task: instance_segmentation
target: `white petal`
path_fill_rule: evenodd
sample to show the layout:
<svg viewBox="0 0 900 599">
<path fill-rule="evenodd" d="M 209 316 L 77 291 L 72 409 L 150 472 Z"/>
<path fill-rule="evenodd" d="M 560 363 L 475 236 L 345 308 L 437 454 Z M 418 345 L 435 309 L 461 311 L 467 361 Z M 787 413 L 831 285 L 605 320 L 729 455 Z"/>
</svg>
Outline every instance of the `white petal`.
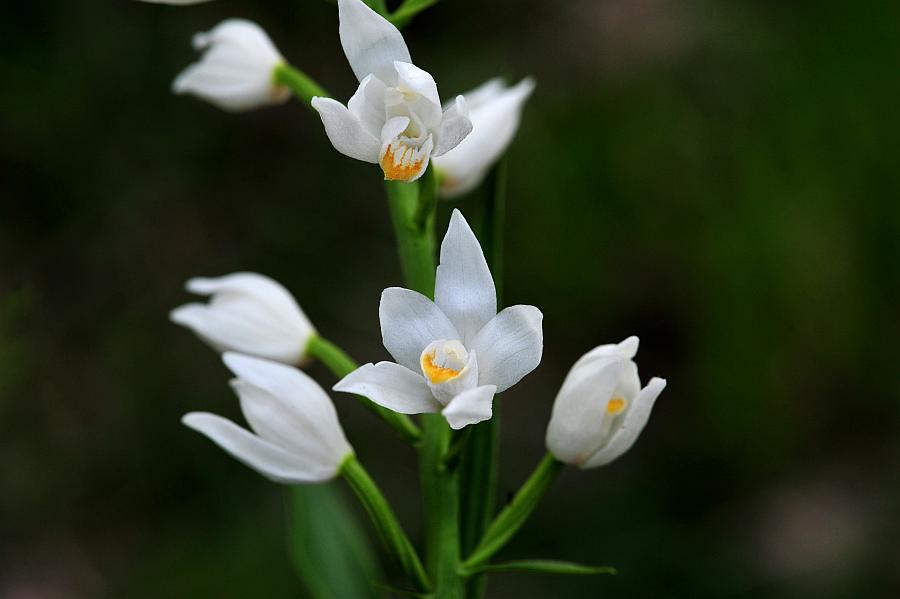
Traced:
<svg viewBox="0 0 900 599">
<path fill-rule="evenodd" d="M 475 336 L 496 314 L 496 289 L 480 244 L 463 216 L 458 210 L 454 209 L 447 232 L 442 243 L 440 253 L 440 263 L 437 269 L 435 291 L 435 303 L 447 316 L 462 336 L 461 340 L 466 347 L 470 347 Z"/>
<path fill-rule="evenodd" d="M 380 362 L 376 364 L 366 364 L 346 376 L 332 388 L 337 391 L 363 395 L 375 403 L 396 412 L 407 414 L 430 413 L 439 411 L 442 407 L 429 390 L 422 375 L 392 362 Z"/>
<path fill-rule="evenodd" d="M 555 399 L 546 435 L 547 448 L 557 459 L 570 464 L 583 464 L 606 440 L 601 437 L 608 402 L 612 397 L 625 361 L 620 358 L 608 358 L 591 362 L 585 366 L 571 369 Z"/>
<path fill-rule="evenodd" d="M 456 100 L 444 113 L 442 117 L 440 133 L 438 137 L 438 143 L 433 153 L 433 157 L 438 157 L 458 146 L 461 141 L 472 132 L 473 124 L 469 118 L 467 105 L 463 96 L 457 96 Z"/>
<path fill-rule="evenodd" d="M 474 89 L 466 92 L 462 94 L 466 99 L 469 109 L 476 109 L 487 104 L 501 95 L 508 89 L 502 77 L 495 77 L 483 83 Z"/>
<path fill-rule="evenodd" d="M 401 288 L 393 287 L 383 290 L 379 307 L 379 315 L 384 346 L 399 364 L 414 372 L 420 372 L 420 359 L 422 352 L 431 342 L 441 339 L 459 340 L 459 334 L 447 317 L 431 300 L 417 292 Z"/>
<path fill-rule="evenodd" d="M 194 412 L 184 416 L 181 421 L 187 426 L 205 435 L 231 455 L 259 473 L 276 482 L 289 484 L 319 482 L 333 478 L 337 473 L 337 469 L 304 459 L 266 441 L 222 417 L 208 413 Z"/>
<path fill-rule="evenodd" d="M 231 386 L 238 395 L 242 411 L 252 430 L 263 439 L 294 454 L 305 456 L 318 463 L 334 466 L 338 466 L 344 454 L 332 454 L 327 443 L 327 439 L 321 430 L 303 416 L 288 408 L 270 393 L 239 378 L 231 380 Z"/>
<path fill-rule="evenodd" d="M 432 76 L 424 70 L 408 62 L 395 61 L 394 66 L 398 76 L 397 86 L 401 92 L 411 92 L 415 99 L 411 102 L 407 101 L 408 110 L 418 116 L 425 127 L 430 130 L 436 132 L 441 123 L 442 110 L 436 84 Z"/>
<path fill-rule="evenodd" d="M 345 155 L 365 162 L 378 163 L 381 144 L 375 136 L 369 132 L 361 120 L 346 107 L 334 99 L 321 97 L 314 97 L 311 103 L 313 108 L 319 113 L 326 131 L 326 135 L 336 150 Z"/>
<path fill-rule="evenodd" d="M 497 386 L 498 392 L 502 392 L 515 384 L 538 366 L 541 360 L 543 347 L 542 320 L 543 316 L 540 310 L 532 306 L 518 305 L 504 309 L 485 325 L 472 342 L 471 348 L 479 354 L 479 382 L 483 384 L 492 384 Z"/>
<path fill-rule="evenodd" d="M 534 89 L 534 81 L 526 78 L 514 87 L 498 92 L 495 85 L 486 84 L 485 88 L 476 91 L 479 96 L 473 99 L 466 95 L 466 100 L 469 104 L 469 118 L 472 124 L 472 131 L 454 148 L 433 162 L 443 176 L 440 192 L 443 197 L 452 197 L 464 194 L 478 185 L 488 170 L 504 153 L 517 132 L 521 118 L 522 107 Z"/>
<path fill-rule="evenodd" d="M 191 93 L 229 111 L 243 111 L 266 105 L 285 102 L 291 95 L 284 87 L 273 84 L 273 71 L 284 60 L 265 32 L 255 23 L 242 19 L 227 19 L 207 33 L 199 33 L 193 38 L 196 49 L 205 51 L 199 62 L 191 65 L 173 81 L 173 92 L 178 93 Z"/>
<path fill-rule="evenodd" d="M 654 377 L 638 395 L 625 417 L 623 424 L 606 446 L 588 459 L 581 467 L 585 469 L 606 465 L 622 455 L 631 448 L 647 423 L 655 401 L 666 385 L 666 380 Z"/>
<path fill-rule="evenodd" d="M 284 417 L 290 417 L 297 424 L 298 434 L 314 430 L 317 438 L 328 455 L 337 461 L 352 450 L 342 430 L 332 401 L 321 387 L 310 377 L 298 369 L 274 362 L 234 353 L 225 353 L 222 358 L 228 368 L 243 381 L 266 392 L 277 402 Z"/>
<path fill-rule="evenodd" d="M 497 388 L 491 385 L 477 387 L 462 393 L 454 398 L 442 412 L 452 429 L 458 430 L 468 425 L 490 419 L 492 415 L 492 401 Z"/>
<path fill-rule="evenodd" d="M 576 366 L 598 359 L 602 359 L 610 357 L 619 357 L 627 359 L 633 359 L 638 351 L 639 339 L 637 336 L 631 336 L 617 344 L 607 344 L 596 347 L 584 355 L 576 362 Z"/>
<path fill-rule="evenodd" d="M 191 303 L 171 311 L 170 318 L 175 322 L 191 329 L 219 351 L 235 350 L 293 364 L 300 361 L 310 338 L 315 332 L 309 320 L 286 289 L 267 277 L 253 273 L 237 273 L 217 278 L 198 278 L 189 280 L 186 287 L 191 292 L 213 296 L 208 304 Z"/>
<path fill-rule="evenodd" d="M 387 86 L 373 75 L 369 75 L 362 80 L 357 90 L 348 102 L 347 106 L 350 112 L 358 118 L 363 127 L 372 137 L 379 138 L 385 123 L 384 97 Z"/>
<path fill-rule="evenodd" d="M 409 51 L 401 34 L 397 28 L 370 8 L 360 0 L 338 0 L 339 16 L 340 21 L 339 30 L 342 47 L 354 73 L 360 81 L 371 73 L 389 85 L 394 85 L 396 81 L 396 72 L 394 68 L 394 61 L 411 62 Z"/>
</svg>

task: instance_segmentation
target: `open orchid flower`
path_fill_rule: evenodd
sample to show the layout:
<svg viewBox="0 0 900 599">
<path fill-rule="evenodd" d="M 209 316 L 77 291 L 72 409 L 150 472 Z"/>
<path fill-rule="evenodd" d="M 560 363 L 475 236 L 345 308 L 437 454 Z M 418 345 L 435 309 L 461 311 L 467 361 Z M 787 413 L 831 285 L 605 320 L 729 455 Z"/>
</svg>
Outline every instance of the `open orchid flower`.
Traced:
<svg viewBox="0 0 900 599">
<path fill-rule="evenodd" d="M 634 443 L 648 421 L 653 405 L 667 383 L 663 378 L 653 378 L 642 390 L 636 364 L 633 359 L 637 352 L 639 340 L 633 336 L 620 343 L 600 346 L 580 358 L 569 372 L 556 398 L 546 436 L 547 449 L 559 460 L 586 469 L 606 465 L 624 454 Z"/>
<path fill-rule="evenodd" d="M 454 430 L 491 418 L 493 394 L 507 390 L 539 365 L 543 348 L 542 313 L 533 306 L 520 305 L 507 308 L 497 314 L 495 286 L 482 250 L 471 228 L 458 210 L 454 210 L 448 230 L 441 246 L 434 301 L 417 292 L 401 288 L 388 288 L 382 294 L 379 313 L 384 346 L 396 361 L 363 365 L 334 386 L 334 390 L 363 395 L 380 405 L 404 414 L 441 412 Z"/>
<path fill-rule="evenodd" d="M 346 106 L 331 98 L 317 97 L 312 99 L 312 107 L 319 113 L 330 141 L 338 151 L 352 158 L 380 165 L 387 180 L 414 181 L 424 173 L 431 157 L 441 155 L 456 147 L 472 128 L 462 96 L 457 97 L 445 112 L 442 108 L 435 81 L 429 73 L 412 64 L 410 53 L 399 30 L 360 0 L 338 0 L 340 25 L 339 34 L 345 54 L 360 85 Z"/>
<path fill-rule="evenodd" d="M 222 360 L 236 376 L 230 383 L 238 395 L 243 414 L 255 434 L 218 415 L 193 411 L 182 418 L 184 424 L 205 435 L 231 455 L 273 481 L 290 484 L 314 483 L 328 480 L 336 476 L 345 460 L 354 453 L 347 441 L 330 398 L 314 380 L 301 371 L 282 364 L 234 353 L 225 353 Z"/>
<path fill-rule="evenodd" d="M 196 34 L 193 39 L 194 49 L 205 52 L 199 61 L 186 68 L 173 82 L 173 92 L 180 94 L 193 94 L 226 111 L 241 112 L 264 106 L 283 103 L 290 98 L 290 91 L 284 86 L 276 83 L 274 79 L 276 68 L 285 61 L 264 30 L 253 22 L 243 19 L 227 19 L 208 32 Z"/>
<path fill-rule="evenodd" d="M 281 284 L 261 274 L 245 272 L 214 278 L 191 278 L 185 286 L 189 292 L 212 297 L 208 303 L 195 302 L 180 306 L 171 312 L 170 320 L 190 329 L 218 351 L 237 351 L 295 365 L 303 361 L 309 342 L 316 331 L 294 298 Z"/>
<path fill-rule="evenodd" d="M 534 89 L 534 81 L 530 78 L 524 79 L 514 86 L 507 88 L 500 78 L 490 80 L 464 95 L 473 129 L 470 134 L 453 149 L 441 156 L 434 159 L 434 165 L 441 175 L 439 193 L 442 197 L 451 198 L 464 194 L 473 189 L 483 180 L 489 170 L 501 157 L 513 139 L 519 127 L 522 108 Z"/>
</svg>

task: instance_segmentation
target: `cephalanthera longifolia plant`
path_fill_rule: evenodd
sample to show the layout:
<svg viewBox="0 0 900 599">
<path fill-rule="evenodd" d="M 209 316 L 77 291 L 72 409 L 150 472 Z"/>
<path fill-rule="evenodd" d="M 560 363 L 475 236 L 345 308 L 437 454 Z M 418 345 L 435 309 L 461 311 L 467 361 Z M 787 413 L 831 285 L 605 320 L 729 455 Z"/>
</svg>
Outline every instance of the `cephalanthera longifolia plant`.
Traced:
<svg viewBox="0 0 900 599">
<path fill-rule="evenodd" d="M 378 310 L 384 346 L 394 360 L 359 365 L 317 332 L 292 295 L 280 284 L 260 274 L 246 273 L 189 280 L 187 290 L 210 299 L 174 309 L 171 320 L 189 328 L 220 352 L 234 376 L 231 382 L 249 429 L 214 414 L 191 412 L 182 420 L 239 460 L 275 482 L 293 486 L 293 499 L 298 507 L 333 501 L 333 495 L 303 494 L 310 485 L 342 477 L 357 495 L 404 579 L 391 587 L 395 593 L 442 598 L 483 596 L 487 572 L 510 570 L 576 574 L 608 573 L 612 569 L 541 559 L 493 564 L 491 560 L 523 524 L 566 463 L 585 469 L 606 465 L 628 451 L 642 430 L 666 381 L 655 378 L 642 388 L 634 358 L 639 345 L 636 337 L 591 350 L 574 364 L 557 394 L 546 435 L 547 454 L 512 499 L 493 516 L 496 469 L 496 395 L 518 383 L 540 364 L 543 348 L 542 311 L 526 304 L 499 309 L 496 282 L 504 203 L 501 167 L 496 167 L 517 129 L 523 106 L 535 87 L 529 78 L 511 87 L 495 79 L 442 105 L 434 78 L 414 63 L 398 27 L 437 0 L 406 0 L 391 13 L 382 0 L 337 0 L 340 41 L 360 87 L 345 104 L 328 96 L 308 75 L 289 65 L 263 30 L 247 20 L 229 19 L 193 40 L 202 57 L 174 80 L 174 92 L 193 94 L 228 111 L 243 111 L 286 101 L 292 94 L 316 112 L 333 147 L 346 156 L 379 165 L 383 173 L 406 286 L 385 288 Z M 319 358 L 339 379 L 332 390 L 353 395 L 418 450 L 425 531 L 423 559 L 344 434 L 329 394 L 298 367 Z M 477 187 L 493 171 L 486 242 L 494 273 L 476 236 L 460 211 L 454 210 L 439 249 L 434 228 L 437 196 L 452 197 Z M 328 564 L 317 570 L 297 566 L 316 596 L 370 595 L 388 586 L 368 581 L 348 592 L 347 579 L 361 575 L 352 568 L 329 580 Z M 335 529 L 332 546 L 347 540 Z M 168 0 L 167 4 L 193 4 L 186 0 Z M 289 533 L 311 535 L 309 527 Z M 315 564 L 315 547 L 305 557 Z M 294 539 L 303 547 L 315 540 Z"/>
</svg>

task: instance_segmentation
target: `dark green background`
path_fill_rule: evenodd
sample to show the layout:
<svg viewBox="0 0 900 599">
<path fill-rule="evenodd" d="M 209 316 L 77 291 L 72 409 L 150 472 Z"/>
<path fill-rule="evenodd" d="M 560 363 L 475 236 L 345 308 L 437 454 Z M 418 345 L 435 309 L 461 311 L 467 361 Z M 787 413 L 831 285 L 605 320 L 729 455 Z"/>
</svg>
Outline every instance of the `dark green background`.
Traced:
<svg viewBox="0 0 900 599">
<path fill-rule="evenodd" d="M 444 98 L 500 74 L 539 82 L 511 151 L 506 302 L 535 304 L 546 314 L 543 365 L 503 397 L 501 496 L 515 489 L 540 457 L 552 398 L 571 362 L 595 345 L 639 334 L 641 374 L 670 381 L 639 444 L 615 465 L 589 472 L 567 471 L 503 556 L 560 558 L 619 567 L 620 576 L 575 579 L 523 574 L 493 576 L 489 597 L 895 597 L 900 595 L 900 378 L 898 374 L 900 227 L 900 3 L 890 0 L 865 3 L 665 0 L 445 0 L 413 22 L 405 33 L 416 63 L 434 74 Z M 113 0 L 5 2 L 0 17 L 0 595 L 43 597 L 302 597 L 284 550 L 281 491 L 178 423 L 187 410 L 206 409 L 238 417 L 225 372 L 214 353 L 167 320 L 167 311 L 188 299 L 181 286 L 187 277 L 256 269 L 287 284 L 320 330 L 363 361 L 383 359 L 376 314 L 380 289 L 401 283 L 378 168 L 336 154 L 315 117 L 297 103 L 236 116 L 168 92 L 172 77 L 194 58 L 188 37 L 232 15 L 253 18 L 267 29 L 285 56 L 345 100 L 356 86 L 339 47 L 335 6 L 312 0 L 269 2 L 223 0 L 184 9 Z M 347 396 L 335 399 L 349 437 L 417 538 L 420 522 L 414 455 Z M 441 230 L 453 204 L 478 223 L 480 198 L 440 205 Z M 326 386 L 334 379 L 317 365 L 310 372 Z"/>
</svg>

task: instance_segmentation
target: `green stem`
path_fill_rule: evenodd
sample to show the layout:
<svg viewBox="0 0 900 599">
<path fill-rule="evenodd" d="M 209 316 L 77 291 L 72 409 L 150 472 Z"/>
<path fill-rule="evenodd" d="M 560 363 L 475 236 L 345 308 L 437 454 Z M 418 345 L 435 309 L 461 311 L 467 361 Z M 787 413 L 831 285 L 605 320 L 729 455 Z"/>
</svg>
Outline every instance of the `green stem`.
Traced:
<svg viewBox="0 0 900 599">
<path fill-rule="evenodd" d="M 358 364 L 336 345 L 318 335 L 313 335 L 310 339 L 307 346 L 307 354 L 319 360 L 329 368 L 337 377 L 342 378 L 358 368 Z M 413 444 L 417 444 L 421 438 L 421 430 L 407 415 L 400 414 L 376 404 L 364 396 L 357 396 L 361 403 L 370 411 L 392 427 L 404 438 Z"/>
<path fill-rule="evenodd" d="M 430 163 L 425 172 L 419 181 L 419 194 L 416 209 L 413 218 L 413 226 L 420 230 L 425 230 L 429 224 L 429 219 L 433 219 L 436 211 L 437 192 L 438 180 L 434 166 Z"/>
<path fill-rule="evenodd" d="M 340 472 L 365 508 L 387 549 L 401 567 L 417 590 L 423 592 L 429 592 L 431 585 L 429 579 L 416 552 L 393 512 L 389 504 L 372 479 L 352 453 L 343 463 Z"/>
<path fill-rule="evenodd" d="M 536 507 L 547 490 L 565 466 L 548 452 L 529 478 L 518 491 L 510 503 L 502 510 L 488 527 L 481 541 L 472 553 L 463 563 L 463 570 L 472 571 L 484 563 L 508 542 L 525 522 Z"/>
<path fill-rule="evenodd" d="M 415 225 L 415 215 L 418 210 L 419 196 L 419 185 L 393 181 L 385 181 L 391 214 L 396 236 L 401 265 L 407 285 L 411 288 L 429 297 L 433 297 L 435 277 L 435 254 L 434 211 L 425 217 L 422 226 Z"/>
<path fill-rule="evenodd" d="M 405 0 L 401 6 L 388 17 L 391 22 L 398 28 L 404 27 L 416 14 L 437 3 L 438 0 Z"/>
<path fill-rule="evenodd" d="M 423 416 L 423 442 L 420 452 L 420 473 L 424 507 L 427 569 L 435 584 L 434 599 L 460 599 L 464 598 L 465 584 L 459 573 L 460 561 L 459 524 L 458 470 L 444 467 L 444 461 L 450 445 L 451 431 L 441 414 L 428 414 Z"/>
<path fill-rule="evenodd" d="M 286 63 L 282 63 L 275 67 L 273 74 L 273 79 L 274 83 L 287 87 L 292 93 L 308 107 L 312 110 L 311 101 L 314 97 L 329 97 L 328 93 L 312 79 L 302 71 Z"/>
</svg>

